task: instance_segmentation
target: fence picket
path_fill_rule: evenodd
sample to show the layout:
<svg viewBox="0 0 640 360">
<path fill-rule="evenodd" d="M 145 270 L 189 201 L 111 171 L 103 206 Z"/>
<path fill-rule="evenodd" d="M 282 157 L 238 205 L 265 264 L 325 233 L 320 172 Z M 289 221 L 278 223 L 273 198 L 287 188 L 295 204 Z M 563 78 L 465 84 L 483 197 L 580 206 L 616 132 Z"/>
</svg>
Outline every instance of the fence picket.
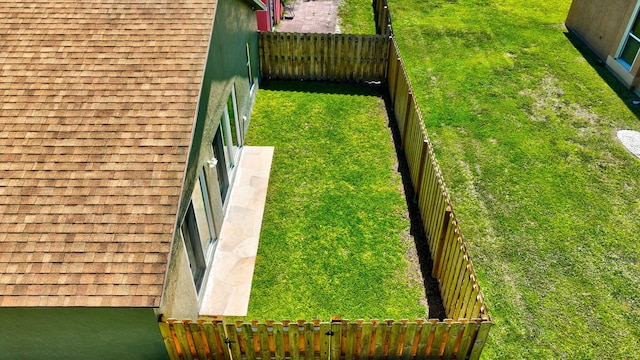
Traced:
<svg viewBox="0 0 640 360">
<path fill-rule="evenodd" d="M 330 349 L 331 359 L 340 359 L 343 352 L 342 345 L 342 322 L 333 322 L 331 325 L 331 335 L 330 337 L 331 345 Z"/>
<path fill-rule="evenodd" d="M 487 338 L 490 329 L 493 324 L 485 320 L 480 326 L 475 339 L 471 352 L 469 356 L 469 360 L 475 360 L 479 359 L 481 353 Z"/>
<path fill-rule="evenodd" d="M 429 322 L 421 324 L 416 352 L 416 360 L 424 360 L 426 357 L 426 352 L 428 348 L 431 330 L 431 325 Z"/>
<path fill-rule="evenodd" d="M 467 354 L 473 343 L 477 330 L 477 324 L 473 321 L 463 322 L 465 324 L 465 328 L 460 343 L 458 350 L 458 354 Z"/>
<path fill-rule="evenodd" d="M 413 357 L 415 348 L 416 335 L 418 327 L 418 323 L 412 322 L 406 326 L 403 344 L 401 356 L 401 360 L 409 360 Z"/>
<path fill-rule="evenodd" d="M 450 326 L 447 339 L 442 357 L 444 359 L 452 359 L 455 354 L 456 345 L 457 347 L 462 324 L 459 322 L 451 322 L 451 319 L 445 320 Z"/>
<path fill-rule="evenodd" d="M 160 322 L 159 325 L 160 330 L 166 349 L 167 347 L 168 355 L 170 360 L 175 360 L 179 359 L 179 353 L 176 347 L 175 341 L 173 336 L 171 333 L 171 329 L 169 323 L 165 322 Z"/>
<path fill-rule="evenodd" d="M 205 350 L 204 343 L 201 330 L 201 326 L 197 322 L 193 322 L 189 324 L 189 330 L 191 333 L 195 349 L 196 355 L 200 360 L 207 359 L 206 351 Z"/>
<path fill-rule="evenodd" d="M 399 357 L 399 352 L 402 350 L 400 346 L 401 333 L 403 326 L 403 324 L 399 322 L 394 322 L 391 326 L 391 331 L 389 337 L 389 346 L 388 350 L 387 359 L 392 360 L 397 360 Z"/>
<path fill-rule="evenodd" d="M 444 348 L 444 343 L 443 345 L 448 328 L 448 324 L 445 322 L 440 322 L 435 325 L 435 329 L 434 336 L 431 347 L 429 356 L 439 358 Z"/>
<path fill-rule="evenodd" d="M 171 324 L 175 332 L 181 351 L 183 358 L 189 360 L 193 359 L 186 328 L 182 322 L 176 322 Z"/>
</svg>

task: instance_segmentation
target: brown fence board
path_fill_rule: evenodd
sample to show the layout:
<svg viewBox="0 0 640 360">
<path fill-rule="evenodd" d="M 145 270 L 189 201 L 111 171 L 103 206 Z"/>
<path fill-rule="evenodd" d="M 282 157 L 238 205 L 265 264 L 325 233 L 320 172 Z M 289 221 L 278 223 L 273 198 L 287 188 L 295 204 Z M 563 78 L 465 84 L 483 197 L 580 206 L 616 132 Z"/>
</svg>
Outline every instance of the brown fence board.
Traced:
<svg viewBox="0 0 640 360">
<path fill-rule="evenodd" d="M 477 317 L 488 318 L 482 294 L 457 224 L 449 196 L 435 156 L 424 127 L 424 123 L 399 51 L 392 37 L 389 49 L 389 60 L 387 74 L 387 84 L 402 143 L 407 159 L 411 178 L 414 185 L 417 199 L 434 265 L 433 275 L 438 280 L 447 315 L 454 318 L 463 317 Z M 386 20 L 389 24 L 390 17 L 386 16 L 385 0 L 375 0 L 376 21 Z"/>
<path fill-rule="evenodd" d="M 451 322 L 447 321 L 450 325 L 447 339 L 444 350 L 442 356 L 443 359 L 452 359 L 455 353 L 456 346 L 458 345 L 458 339 L 460 334 L 460 330 L 462 325 L 460 322 Z"/>
<path fill-rule="evenodd" d="M 173 320 L 159 323 L 160 330 L 166 338 L 165 344 L 171 359 L 212 358 L 220 356 L 220 351 L 236 360 L 303 359 L 357 359 L 361 360 L 374 359 L 411 359 L 467 357 L 471 354 L 478 355 L 484 345 L 491 324 L 490 320 L 481 320 L 453 322 L 449 319 L 443 321 L 434 320 L 410 322 L 406 320 L 392 321 L 351 322 L 347 320 L 328 322 L 307 322 L 303 320 L 293 323 L 288 321 L 259 323 L 250 324 L 239 321 L 234 324 L 223 324 L 218 320 L 190 322 L 187 320 L 180 322 Z"/>
<path fill-rule="evenodd" d="M 283 80 L 319 80 L 342 81 L 386 81 L 386 70 L 388 58 L 389 40 L 388 36 L 376 35 L 284 33 L 260 32 L 259 37 L 261 76 L 266 79 Z"/>
</svg>

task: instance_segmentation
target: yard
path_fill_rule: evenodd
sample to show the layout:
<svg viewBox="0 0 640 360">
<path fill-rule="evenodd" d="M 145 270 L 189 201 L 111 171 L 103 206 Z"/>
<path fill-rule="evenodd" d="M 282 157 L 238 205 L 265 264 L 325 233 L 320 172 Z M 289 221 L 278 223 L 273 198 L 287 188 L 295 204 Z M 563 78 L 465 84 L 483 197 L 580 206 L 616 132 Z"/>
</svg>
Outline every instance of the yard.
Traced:
<svg viewBox="0 0 640 360">
<path fill-rule="evenodd" d="M 409 234 L 410 224 L 395 152 L 381 90 L 355 85 L 291 82 L 274 82 L 270 84 L 263 83 L 256 102 L 246 144 L 258 146 L 275 146 L 275 151 L 247 319 L 327 319 L 337 313 L 346 319 L 413 319 L 426 317 L 428 313 L 426 298 L 413 241 Z"/>
<path fill-rule="evenodd" d="M 631 103 L 634 98 L 565 30 L 563 23 L 571 1 L 567 0 L 497 1 L 389 0 L 394 30 L 448 186 L 495 324 L 483 353 L 486 358 L 577 359 L 610 358 L 639 358 L 640 324 L 640 161 L 627 152 L 615 138 L 617 129 L 640 130 L 639 109 Z M 348 8 L 371 6 L 368 0 L 347 0 L 342 16 L 361 16 Z M 358 29 L 358 20 L 342 21 L 354 25 L 349 31 L 370 32 L 369 28 Z"/>
</svg>

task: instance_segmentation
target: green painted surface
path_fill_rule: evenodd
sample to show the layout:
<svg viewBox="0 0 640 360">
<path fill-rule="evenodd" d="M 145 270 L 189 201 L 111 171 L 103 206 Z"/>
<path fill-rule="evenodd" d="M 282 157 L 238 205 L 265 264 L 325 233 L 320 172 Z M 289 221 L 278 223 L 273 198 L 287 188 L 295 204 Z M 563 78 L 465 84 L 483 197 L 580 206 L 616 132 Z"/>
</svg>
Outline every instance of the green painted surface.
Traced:
<svg viewBox="0 0 640 360">
<path fill-rule="evenodd" d="M 0 308 L 0 359 L 168 359 L 153 309 L 147 308 Z"/>
<path fill-rule="evenodd" d="M 211 144 L 222 115 L 223 109 L 234 84 L 238 106 L 238 118 L 245 116 L 249 119 L 257 90 L 259 67 L 257 27 L 255 13 L 245 2 L 236 0 L 220 0 L 217 5 L 214 25 L 198 110 L 197 119 L 185 182 L 185 188 L 186 194 L 191 194 L 194 182 L 200 170 L 211 157 L 210 150 Z M 251 71 L 255 88 L 250 92 L 247 65 L 246 48 L 249 44 Z M 179 220 L 183 216 L 190 197 L 185 195 L 182 199 Z"/>
<path fill-rule="evenodd" d="M 213 157 L 212 142 L 226 103 L 231 91 L 235 87 L 239 118 L 250 118 L 252 108 L 258 88 L 259 62 L 257 24 L 254 10 L 249 6 L 249 2 L 236 0 L 219 0 L 216 6 L 215 19 L 199 103 L 193 105 L 198 107 L 197 120 L 189 156 L 185 181 L 176 223 L 179 228 L 192 194 L 195 179 L 203 167 L 207 173 L 209 190 L 211 198 L 214 226 L 219 232 L 223 218 L 223 211 L 219 193 L 216 171 L 206 166 L 206 162 Z M 199 309 L 197 296 L 184 252 L 180 233 L 176 232 L 165 293 L 160 311 L 169 317 L 184 318 L 196 318 Z M 254 88 L 250 92 L 247 66 L 247 44 L 249 45 Z M 246 133 L 247 120 L 243 125 Z"/>
</svg>

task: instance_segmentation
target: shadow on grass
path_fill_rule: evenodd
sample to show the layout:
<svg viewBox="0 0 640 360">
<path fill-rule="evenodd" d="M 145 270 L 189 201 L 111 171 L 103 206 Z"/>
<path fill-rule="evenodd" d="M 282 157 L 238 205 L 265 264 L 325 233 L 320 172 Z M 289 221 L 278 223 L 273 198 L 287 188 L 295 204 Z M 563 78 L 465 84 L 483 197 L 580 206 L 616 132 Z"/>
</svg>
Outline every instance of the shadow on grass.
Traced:
<svg viewBox="0 0 640 360">
<path fill-rule="evenodd" d="M 428 318 L 442 320 L 446 318 L 446 313 L 440 293 L 437 281 L 432 275 L 433 263 L 422 221 L 418 204 L 415 200 L 415 191 L 411 179 L 408 165 L 404 151 L 401 144 L 401 137 L 395 116 L 393 111 L 392 104 L 389 94 L 386 91 L 383 96 L 389 122 L 389 127 L 392 133 L 395 148 L 398 160 L 398 170 L 401 175 L 405 197 L 410 219 L 410 235 L 413 237 L 417 252 L 429 309 L 428 310 Z"/>
<path fill-rule="evenodd" d="M 631 103 L 637 98 L 633 92 L 627 88 L 608 70 L 604 61 L 595 54 L 581 38 L 569 30 L 565 35 L 575 48 L 581 53 L 584 58 L 600 76 L 603 80 L 618 96 L 627 106 L 634 115 L 640 120 L 640 106 Z"/>
<path fill-rule="evenodd" d="M 376 83 L 366 83 L 362 84 L 350 83 L 326 82 L 298 81 L 264 80 L 260 85 L 260 89 L 279 91 L 331 94 L 367 96 L 382 96 L 384 88 Z"/>
</svg>

